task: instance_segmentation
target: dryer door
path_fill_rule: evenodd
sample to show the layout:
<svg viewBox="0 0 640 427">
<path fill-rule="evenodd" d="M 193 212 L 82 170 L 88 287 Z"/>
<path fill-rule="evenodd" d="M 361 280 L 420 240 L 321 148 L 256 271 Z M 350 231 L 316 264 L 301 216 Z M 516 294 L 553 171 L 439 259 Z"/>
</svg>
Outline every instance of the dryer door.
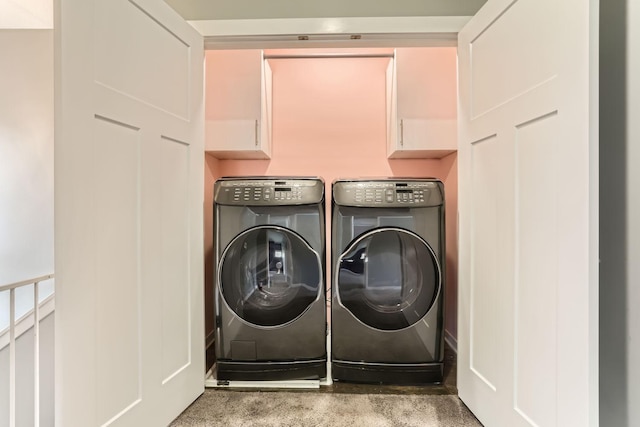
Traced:
<svg viewBox="0 0 640 427">
<path fill-rule="evenodd" d="M 257 326 L 271 327 L 286 324 L 301 316 L 313 302 L 321 296 L 323 279 L 320 257 L 300 235 L 287 228 L 270 225 L 251 228 L 238 235 L 231 241 L 222 254 L 218 268 L 219 291 L 225 304 L 242 319 Z"/>
<path fill-rule="evenodd" d="M 373 328 L 381 330 L 400 330 L 415 324 L 427 314 L 436 301 L 441 288 L 442 274 L 434 252 L 427 242 L 416 234 L 404 229 L 392 227 L 384 227 L 371 230 L 355 238 L 338 260 L 336 283 L 339 303 L 349 311 L 361 322 Z"/>
</svg>

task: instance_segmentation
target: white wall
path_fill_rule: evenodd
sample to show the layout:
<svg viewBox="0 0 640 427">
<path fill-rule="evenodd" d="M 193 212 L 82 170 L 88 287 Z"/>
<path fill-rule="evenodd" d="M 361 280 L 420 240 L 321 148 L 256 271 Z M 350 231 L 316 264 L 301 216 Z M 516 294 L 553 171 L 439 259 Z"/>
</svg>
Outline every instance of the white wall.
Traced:
<svg viewBox="0 0 640 427">
<path fill-rule="evenodd" d="M 0 29 L 0 286 L 46 274 L 53 273 L 53 223 L 53 30 L 16 30 Z M 42 347 L 43 379 L 53 377 L 53 327 L 42 327 Z M 33 412 L 33 405 L 28 398 L 19 397 L 29 393 L 29 386 L 34 382 L 21 375 L 17 377 L 18 413 Z M 31 286 L 16 291 L 16 312 L 18 318 L 32 308 L 33 295 Z M 42 410 L 44 415 L 50 417 L 41 425 L 53 425 L 53 386 L 51 381 L 51 387 L 42 388 Z M 0 292 L 0 335 L 9 323 L 9 292 Z M 3 397 L 8 391 L 8 382 L 0 377 L 0 426 L 4 421 L 4 417 L 8 412 L 8 397 Z M 53 282 L 49 281 L 41 286 L 40 296 L 42 300 L 53 291 Z M 8 357 L 4 357 L 6 350 L 1 350 L 0 355 L 0 371 L 8 370 Z M 19 371 L 29 372 L 30 366 L 24 364 L 28 361 L 20 354 Z M 32 336 L 28 331 L 19 341 L 33 343 L 27 337 Z M 18 348 L 21 354 L 26 347 L 21 343 Z M 7 10 L 0 8 L 0 16 Z M 51 412 L 47 409 L 50 402 Z"/>
<path fill-rule="evenodd" d="M 0 119 L 0 286 L 53 272 L 53 30 L 5 30 L 0 31 Z M 22 290 L 16 294 L 18 317 L 31 307 L 32 292 Z M 0 294 L 0 332 L 8 323 L 8 291 Z M 52 283 L 44 284 L 40 294 L 43 298 L 52 291 Z"/>
<path fill-rule="evenodd" d="M 53 0 L 0 0 L 0 29 L 53 29 Z"/>
<path fill-rule="evenodd" d="M 640 213 L 640 71 L 640 5 L 637 0 L 610 0 L 601 8 L 600 51 L 600 259 L 600 426 L 640 426 L 640 325 Z"/>
</svg>

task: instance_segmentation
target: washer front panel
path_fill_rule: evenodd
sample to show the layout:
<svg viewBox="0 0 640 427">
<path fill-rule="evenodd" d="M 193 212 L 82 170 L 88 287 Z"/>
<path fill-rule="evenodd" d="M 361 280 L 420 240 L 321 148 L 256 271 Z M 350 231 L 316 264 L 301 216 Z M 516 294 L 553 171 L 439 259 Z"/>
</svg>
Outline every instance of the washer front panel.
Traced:
<svg viewBox="0 0 640 427">
<path fill-rule="evenodd" d="M 217 181 L 214 187 L 214 199 L 217 204 L 248 206 L 279 206 L 313 204 L 322 202 L 324 198 L 324 182 L 317 178 L 272 178 L 266 178 L 244 179 L 224 178 Z"/>
<path fill-rule="evenodd" d="M 442 183 L 438 180 L 426 179 L 405 179 L 401 180 L 387 179 L 381 180 L 338 180 L 333 185 L 333 198 L 336 204 L 343 206 L 366 207 L 408 207 L 413 208 L 438 206 L 444 203 Z"/>
</svg>

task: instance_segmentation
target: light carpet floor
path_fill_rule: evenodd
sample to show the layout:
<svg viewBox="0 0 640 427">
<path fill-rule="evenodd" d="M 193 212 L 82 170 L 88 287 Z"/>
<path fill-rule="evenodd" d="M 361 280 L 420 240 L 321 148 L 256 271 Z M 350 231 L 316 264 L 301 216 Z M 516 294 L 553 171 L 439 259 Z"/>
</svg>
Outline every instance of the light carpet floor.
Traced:
<svg viewBox="0 0 640 427">
<path fill-rule="evenodd" d="M 207 389 L 203 395 L 198 399 L 173 422 L 169 427 L 206 426 L 247 427 L 287 426 L 370 427 L 405 427 L 444 426 L 449 427 L 482 426 L 456 395 L 356 394 L 278 391 L 234 391 L 214 389 Z"/>
</svg>

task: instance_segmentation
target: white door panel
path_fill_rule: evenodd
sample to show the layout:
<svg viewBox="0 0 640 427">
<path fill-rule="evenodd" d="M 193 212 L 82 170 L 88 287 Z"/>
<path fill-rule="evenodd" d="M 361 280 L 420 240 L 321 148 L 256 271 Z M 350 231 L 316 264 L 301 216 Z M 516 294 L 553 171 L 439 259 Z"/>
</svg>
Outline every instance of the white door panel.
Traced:
<svg viewBox="0 0 640 427">
<path fill-rule="evenodd" d="M 594 193 L 590 167 L 590 147 L 595 143 L 589 134 L 590 71 L 589 67 L 590 1 L 584 0 L 563 1 L 489 1 L 459 34 L 460 236 L 459 342 L 458 385 L 461 398 L 486 426 L 534 426 L 597 425 L 597 409 L 591 407 L 597 392 L 597 348 L 592 326 L 597 314 L 589 309 L 598 284 L 589 244 L 598 236 L 591 219 L 590 200 Z"/>
<path fill-rule="evenodd" d="M 56 421 L 57 425 L 166 425 L 203 391 L 204 366 L 202 216 L 203 194 L 203 42 L 200 36 L 162 1 L 144 0 L 62 0 L 57 3 L 56 78 L 55 204 L 56 286 Z"/>
</svg>

